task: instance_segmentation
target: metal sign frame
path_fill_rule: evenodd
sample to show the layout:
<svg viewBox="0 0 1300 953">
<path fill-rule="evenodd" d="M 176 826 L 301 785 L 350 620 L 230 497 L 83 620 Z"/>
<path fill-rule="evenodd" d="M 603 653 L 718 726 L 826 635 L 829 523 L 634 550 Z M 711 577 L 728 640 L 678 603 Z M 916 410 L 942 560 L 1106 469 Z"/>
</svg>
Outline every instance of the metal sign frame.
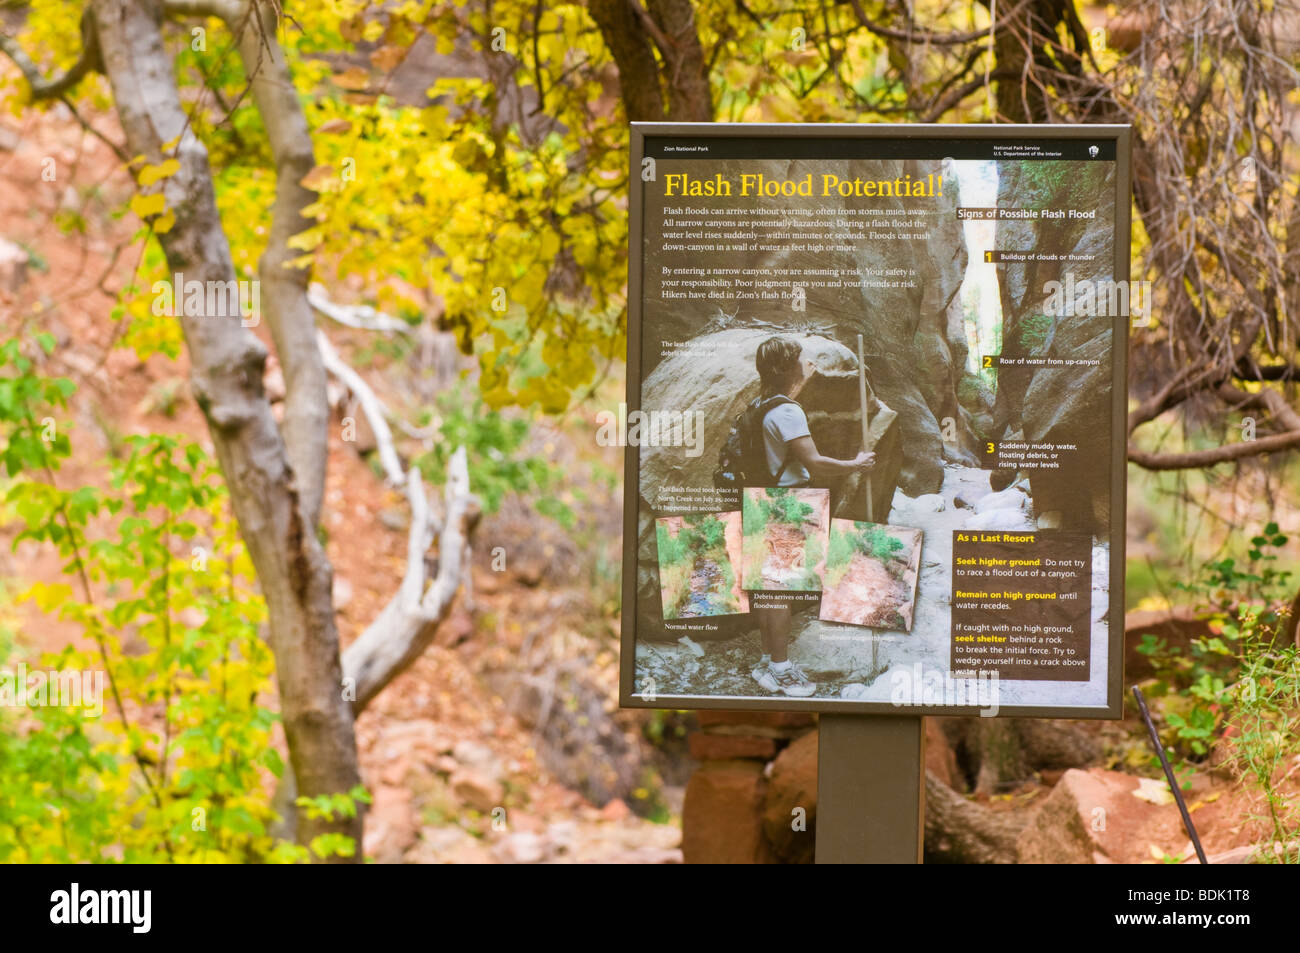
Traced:
<svg viewBox="0 0 1300 953">
<path fill-rule="evenodd" d="M 785 138 L 796 144 L 790 148 L 816 159 L 818 141 L 854 138 L 888 141 L 924 140 L 1053 142 L 1114 142 L 1115 182 L 1114 281 L 1130 280 L 1131 178 L 1131 129 L 1128 125 L 834 124 L 632 123 L 630 157 L 628 311 L 626 403 L 629 414 L 641 407 L 642 374 L 644 190 L 640 172 L 648 141 L 665 138 L 715 141 L 742 138 Z M 899 708 L 888 703 L 833 699 L 655 694 L 651 699 L 638 694 L 635 687 L 636 553 L 640 474 L 640 448 L 628 445 L 625 452 L 622 618 L 620 673 L 620 705 L 631 708 L 710 709 L 742 711 L 810 711 L 837 714 L 872 714 L 898 717 L 978 715 L 981 709 L 972 706 L 914 705 Z M 1127 352 L 1130 316 L 1113 315 L 1111 405 L 1110 548 L 1107 683 L 1105 706 L 1001 706 L 997 716 L 1090 719 L 1121 719 L 1122 705 L 1126 487 Z"/>
</svg>

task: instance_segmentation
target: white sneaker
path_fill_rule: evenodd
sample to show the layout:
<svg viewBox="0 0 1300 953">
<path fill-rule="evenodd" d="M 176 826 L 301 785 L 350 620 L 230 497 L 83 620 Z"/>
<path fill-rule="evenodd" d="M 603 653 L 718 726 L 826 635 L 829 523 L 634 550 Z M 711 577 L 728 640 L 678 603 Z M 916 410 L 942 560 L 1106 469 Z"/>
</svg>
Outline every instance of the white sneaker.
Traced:
<svg viewBox="0 0 1300 953">
<path fill-rule="evenodd" d="M 756 681 L 767 691 L 773 693 L 777 693 L 781 690 L 779 683 L 771 669 L 766 665 L 761 665 L 752 670 L 751 674 Z"/>
<path fill-rule="evenodd" d="M 769 668 L 768 672 L 776 683 L 779 690 L 788 696 L 795 697 L 808 697 L 815 693 L 817 685 L 809 679 L 793 662 L 785 671 L 779 671 L 773 668 Z"/>
</svg>

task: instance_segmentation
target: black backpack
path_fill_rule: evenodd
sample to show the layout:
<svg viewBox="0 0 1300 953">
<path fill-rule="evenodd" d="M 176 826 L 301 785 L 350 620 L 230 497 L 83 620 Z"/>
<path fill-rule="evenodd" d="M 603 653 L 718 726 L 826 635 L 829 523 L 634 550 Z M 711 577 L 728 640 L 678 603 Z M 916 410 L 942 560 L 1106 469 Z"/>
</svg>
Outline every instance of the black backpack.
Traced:
<svg viewBox="0 0 1300 953">
<path fill-rule="evenodd" d="M 765 417 L 772 409 L 787 403 L 797 403 L 792 399 L 781 394 L 766 399 L 756 398 L 736 418 L 719 454 L 718 465 L 713 474 L 715 488 L 727 489 L 745 486 L 768 486 L 778 482 L 786 467 L 785 460 L 774 481 L 768 468 L 762 426 Z"/>
</svg>

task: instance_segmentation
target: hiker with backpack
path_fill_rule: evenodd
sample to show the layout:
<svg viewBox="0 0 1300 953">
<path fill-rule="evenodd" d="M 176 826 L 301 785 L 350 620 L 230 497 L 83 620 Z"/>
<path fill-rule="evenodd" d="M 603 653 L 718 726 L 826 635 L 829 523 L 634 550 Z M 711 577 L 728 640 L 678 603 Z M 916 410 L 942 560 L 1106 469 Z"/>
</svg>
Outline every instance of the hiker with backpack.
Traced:
<svg viewBox="0 0 1300 953">
<path fill-rule="evenodd" d="M 874 467 L 875 453 L 864 451 L 849 461 L 825 456 L 818 451 L 809 429 L 806 415 L 796 398 L 813 372 L 813 364 L 803 357 L 801 344 L 787 337 L 773 336 L 760 344 L 755 359 L 760 381 L 760 396 L 743 411 L 724 445 L 714 483 L 721 487 L 801 487 Z M 816 692 L 816 685 L 789 659 L 787 650 L 791 629 L 790 604 L 774 605 L 771 594 L 761 601 L 768 603 L 757 607 L 751 594 L 751 611 L 759 622 L 762 656 L 752 675 L 765 690 L 793 697 L 808 697 Z"/>
</svg>

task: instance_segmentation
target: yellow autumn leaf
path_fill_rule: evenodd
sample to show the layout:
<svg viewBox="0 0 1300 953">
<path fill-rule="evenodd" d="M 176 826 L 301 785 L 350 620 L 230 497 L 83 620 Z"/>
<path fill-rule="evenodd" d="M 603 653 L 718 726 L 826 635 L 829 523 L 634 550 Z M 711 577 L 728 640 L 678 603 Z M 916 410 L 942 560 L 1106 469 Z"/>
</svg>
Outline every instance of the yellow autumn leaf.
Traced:
<svg viewBox="0 0 1300 953">
<path fill-rule="evenodd" d="M 50 583 L 36 582 L 28 589 L 27 594 L 36 604 L 41 611 L 47 613 L 73 600 L 73 591 L 71 586 L 63 583 Z"/>
<path fill-rule="evenodd" d="M 155 221 L 153 227 L 156 234 L 164 234 L 169 232 L 174 225 L 176 220 L 175 214 L 172 210 L 168 209 Z"/>
<path fill-rule="evenodd" d="M 160 214 L 165 210 L 166 204 L 165 196 L 161 193 L 156 193 L 148 195 L 138 193 L 131 198 L 129 205 L 132 212 L 142 219 L 146 219 L 154 215 Z"/>
<path fill-rule="evenodd" d="M 324 234 L 320 228 L 311 228 L 298 233 L 290 237 L 286 243 L 289 247 L 309 251 L 318 246 L 324 239 Z"/>
<path fill-rule="evenodd" d="M 723 75 L 728 86 L 734 89 L 739 89 L 747 87 L 752 79 L 758 74 L 759 69 L 752 65 L 744 63 L 739 60 L 731 60 L 723 70 Z"/>
<path fill-rule="evenodd" d="M 1156 805 L 1161 805 L 1174 802 L 1174 797 L 1169 788 L 1167 783 L 1163 780 L 1147 778 L 1140 778 L 1136 788 L 1131 792 L 1134 797 Z"/>
<path fill-rule="evenodd" d="M 801 115 L 796 105 L 781 97 L 774 94 L 770 94 L 763 97 L 760 103 L 764 115 L 777 121 L 788 122 L 800 121 Z"/>
<path fill-rule="evenodd" d="M 138 178 L 140 186 L 146 187 L 175 174 L 180 168 L 180 162 L 175 159 L 169 159 L 157 165 L 146 165 L 141 171 Z"/>
</svg>

